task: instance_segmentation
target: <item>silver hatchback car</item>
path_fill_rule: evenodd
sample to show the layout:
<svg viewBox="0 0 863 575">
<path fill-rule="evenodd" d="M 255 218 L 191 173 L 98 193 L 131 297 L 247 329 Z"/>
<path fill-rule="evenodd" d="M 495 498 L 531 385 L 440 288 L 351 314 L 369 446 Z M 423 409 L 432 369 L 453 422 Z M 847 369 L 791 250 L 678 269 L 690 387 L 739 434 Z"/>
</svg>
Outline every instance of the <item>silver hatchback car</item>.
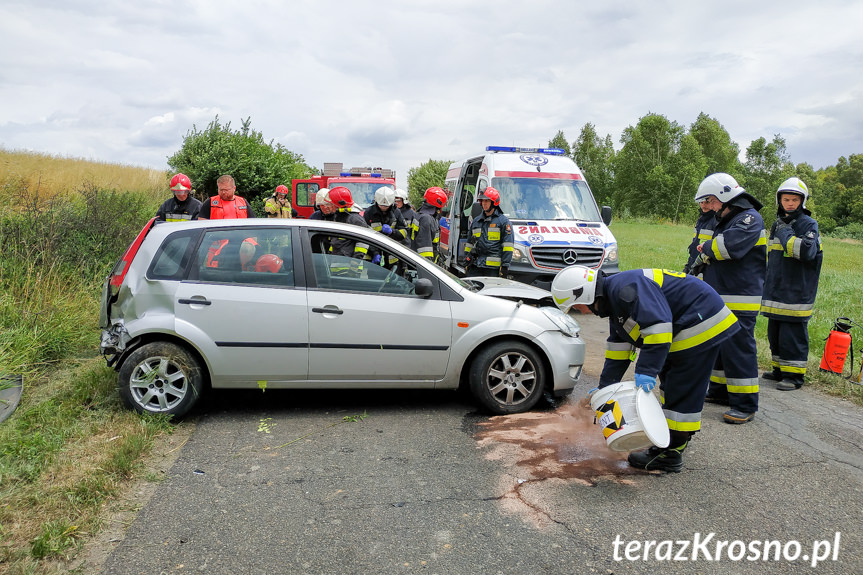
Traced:
<svg viewBox="0 0 863 575">
<path fill-rule="evenodd" d="M 551 305 L 549 292 L 500 278 L 458 279 L 388 237 L 363 227 L 312 220 L 250 219 L 147 224 L 105 280 L 100 318 L 102 355 L 118 372 L 119 394 L 129 409 L 182 416 L 194 405 L 206 388 L 416 388 L 452 389 L 467 386 L 480 405 L 496 415 L 530 410 L 545 392 L 558 397 L 570 393 L 580 375 L 585 353 L 577 322 Z M 367 258 L 351 257 L 366 252 Z"/>
</svg>

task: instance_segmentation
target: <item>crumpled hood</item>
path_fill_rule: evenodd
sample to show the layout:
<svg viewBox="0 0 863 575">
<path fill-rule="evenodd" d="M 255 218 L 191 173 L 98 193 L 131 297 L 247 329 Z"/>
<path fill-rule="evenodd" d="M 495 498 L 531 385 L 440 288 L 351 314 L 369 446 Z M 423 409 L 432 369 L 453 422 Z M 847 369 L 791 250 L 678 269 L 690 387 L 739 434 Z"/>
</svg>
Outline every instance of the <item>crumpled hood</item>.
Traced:
<svg viewBox="0 0 863 575">
<path fill-rule="evenodd" d="M 482 286 L 478 293 L 485 295 L 516 301 L 520 300 L 525 303 L 538 304 L 553 306 L 552 294 L 546 290 L 509 279 L 490 277 L 473 277 L 471 278 L 463 278 L 463 281 L 471 281 L 480 283 Z"/>
</svg>

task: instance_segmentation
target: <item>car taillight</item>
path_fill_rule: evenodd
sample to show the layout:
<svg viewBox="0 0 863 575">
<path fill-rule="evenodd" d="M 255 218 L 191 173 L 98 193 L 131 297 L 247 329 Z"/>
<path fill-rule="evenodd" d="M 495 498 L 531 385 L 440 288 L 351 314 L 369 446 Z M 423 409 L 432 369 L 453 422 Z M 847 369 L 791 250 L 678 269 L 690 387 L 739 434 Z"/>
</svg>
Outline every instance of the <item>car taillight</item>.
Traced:
<svg viewBox="0 0 863 575">
<path fill-rule="evenodd" d="M 127 249 L 112 270 L 111 278 L 109 283 L 113 291 L 116 293 L 123 281 L 128 270 L 144 239 L 156 221 L 155 217 L 148 221 L 141 231 Z"/>
</svg>

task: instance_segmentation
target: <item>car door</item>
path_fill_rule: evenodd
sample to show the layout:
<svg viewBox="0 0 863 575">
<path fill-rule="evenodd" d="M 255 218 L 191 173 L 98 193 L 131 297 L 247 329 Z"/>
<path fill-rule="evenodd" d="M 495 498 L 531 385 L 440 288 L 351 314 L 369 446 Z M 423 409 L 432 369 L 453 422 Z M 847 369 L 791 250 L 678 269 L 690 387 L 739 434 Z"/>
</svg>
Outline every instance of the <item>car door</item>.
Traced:
<svg viewBox="0 0 863 575">
<path fill-rule="evenodd" d="M 308 373 L 308 316 L 305 290 L 295 287 L 292 228 L 246 228 L 217 228 L 205 232 L 192 265 L 189 279 L 180 283 L 175 300 L 176 332 L 195 344 L 205 355 L 210 368 L 213 386 L 251 387 L 286 384 L 306 380 Z"/>
<path fill-rule="evenodd" d="M 406 257 L 398 258 L 399 262 L 388 268 L 366 261 L 358 263 L 348 256 L 342 256 L 318 247 L 312 250 L 313 272 L 308 291 L 309 319 L 309 380 L 324 382 L 357 382 L 358 386 L 376 382 L 385 385 L 389 382 L 399 382 L 399 386 L 429 386 L 444 377 L 449 359 L 452 337 L 452 321 L 450 303 L 433 297 L 423 298 L 412 294 L 413 283 L 420 274 L 416 264 Z M 329 246 L 336 240 L 351 239 L 351 235 L 312 231 L 311 243 L 316 246 Z M 381 253 L 383 262 L 392 261 L 394 252 L 380 244 L 371 243 L 369 254 Z"/>
</svg>

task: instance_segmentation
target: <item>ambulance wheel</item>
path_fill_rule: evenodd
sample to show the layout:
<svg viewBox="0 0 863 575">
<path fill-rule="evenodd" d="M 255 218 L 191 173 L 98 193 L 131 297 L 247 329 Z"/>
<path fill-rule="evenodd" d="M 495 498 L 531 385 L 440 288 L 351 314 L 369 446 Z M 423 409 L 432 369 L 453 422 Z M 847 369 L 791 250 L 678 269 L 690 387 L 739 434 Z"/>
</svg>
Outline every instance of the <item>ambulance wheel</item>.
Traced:
<svg viewBox="0 0 863 575">
<path fill-rule="evenodd" d="M 121 399 L 127 407 L 141 413 L 157 413 L 179 417 L 187 413 L 200 397 L 203 387 L 203 376 L 198 360 L 185 349 L 173 343 L 165 342 L 153 342 L 144 345 L 132 352 L 124 361 L 119 371 L 118 386 Z"/>
<path fill-rule="evenodd" d="M 514 341 L 505 341 L 489 345 L 478 353 L 471 365 L 469 375 L 470 390 L 475 398 L 483 407 L 496 414 L 509 414 L 527 411 L 536 405 L 543 393 L 545 378 L 545 367 L 539 355 L 528 345 Z"/>
</svg>

